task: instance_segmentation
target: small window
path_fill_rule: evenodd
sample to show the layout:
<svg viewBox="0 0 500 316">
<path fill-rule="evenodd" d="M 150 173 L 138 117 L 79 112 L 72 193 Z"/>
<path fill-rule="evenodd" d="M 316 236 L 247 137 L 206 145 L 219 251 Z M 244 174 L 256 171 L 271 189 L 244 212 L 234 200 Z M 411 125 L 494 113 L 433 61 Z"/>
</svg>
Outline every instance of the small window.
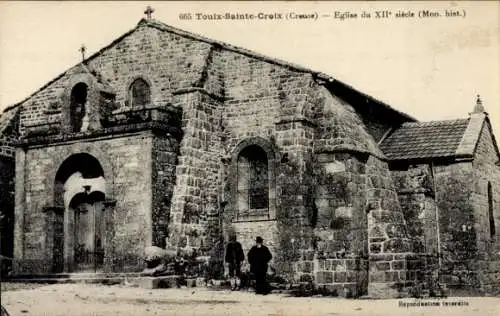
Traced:
<svg viewBox="0 0 500 316">
<path fill-rule="evenodd" d="M 248 216 L 257 216 L 268 215 L 269 201 L 269 182 L 268 161 L 267 156 L 264 150 L 258 146 L 252 145 L 242 150 L 238 157 L 238 186 L 237 190 L 238 194 L 238 203 L 239 215 Z"/>
<path fill-rule="evenodd" d="M 130 105 L 133 106 L 144 106 L 150 104 L 151 101 L 151 97 L 150 88 L 147 82 L 140 78 L 138 79 L 137 79 L 131 84 L 130 89 Z"/>
<path fill-rule="evenodd" d="M 488 182 L 488 210 L 489 214 L 490 232 L 490 237 L 493 239 L 496 233 L 495 223 L 494 216 L 494 205 L 492 187 L 491 182 Z"/>
<path fill-rule="evenodd" d="M 86 118 L 87 110 L 87 96 L 88 88 L 85 83 L 77 83 L 73 88 L 71 92 L 70 117 L 70 121 L 72 132 L 79 132 L 85 128 L 84 123 L 84 118 Z"/>
</svg>

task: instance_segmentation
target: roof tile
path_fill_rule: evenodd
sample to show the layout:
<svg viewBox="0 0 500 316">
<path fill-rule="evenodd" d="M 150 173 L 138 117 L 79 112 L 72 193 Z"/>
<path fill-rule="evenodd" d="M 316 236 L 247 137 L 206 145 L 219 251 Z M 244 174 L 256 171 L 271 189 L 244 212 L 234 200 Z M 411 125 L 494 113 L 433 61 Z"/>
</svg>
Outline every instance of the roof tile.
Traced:
<svg viewBox="0 0 500 316">
<path fill-rule="evenodd" d="M 463 137 L 469 123 L 469 119 L 459 119 L 455 120 L 424 122 L 417 122 L 405 123 L 382 141 L 380 147 L 389 160 L 395 160 L 445 157 L 454 156 L 459 145 Z"/>
</svg>

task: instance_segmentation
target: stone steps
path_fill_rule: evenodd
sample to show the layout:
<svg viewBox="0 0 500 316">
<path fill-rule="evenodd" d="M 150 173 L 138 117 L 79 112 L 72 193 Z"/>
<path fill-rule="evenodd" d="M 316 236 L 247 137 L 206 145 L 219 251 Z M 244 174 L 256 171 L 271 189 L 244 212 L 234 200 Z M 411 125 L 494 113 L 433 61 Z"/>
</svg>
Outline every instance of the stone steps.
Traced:
<svg viewBox="0 0 500 316">
<path fill-rule="evenodd" d="M 19 275 L 10 277 L 4 280 L 5 282 L 24 283 L 53 284 L 69 284 L 73 283 L 113 285 L 120 284 L 148 288 L 164 288 L 180 286 L 183 283 L 182 280 L 187 284 L 194 286 L 196 279 L 184 278 L 180 276 L 163 276 L 153 277 L 141 275 L 140 273 L 104 273 L 100 274 L 84 273 L 77 273 L 73 274 L 58 274 L 36 275 Z"/>
<path fill-rule="evenodd" d="M 23 275 L 11 276 L 3 282 L 22 283 L 53 284 L 92 284 L 115 285 L 119 284 L 149 289 L 166 288 L 172 288 L 184 286 L 189 287 L 206 287 L 215 290 L 230 290 L 230 284 L 228 280 L 212 280 L 205 282 L 200 279 L 192 278 L 187 278 L 175 275 L 165 276 L 158 276 L 154 277 L 141 275 L 140 273 L 70 273 L 68 274 L 27 275 Z M 290 290 L 281 284 L 275 283 L 270 283 L 273 293 L 284 293 Z"/>
</svg>

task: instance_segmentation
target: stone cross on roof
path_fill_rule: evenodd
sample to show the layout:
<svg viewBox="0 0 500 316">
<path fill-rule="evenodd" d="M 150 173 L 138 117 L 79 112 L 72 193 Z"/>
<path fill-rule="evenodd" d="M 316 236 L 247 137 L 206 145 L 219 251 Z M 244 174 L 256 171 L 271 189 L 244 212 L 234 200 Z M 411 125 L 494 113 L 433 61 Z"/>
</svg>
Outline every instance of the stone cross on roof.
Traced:
<svg viewBox="0 0 500 316">
<path fill-rule="evenodd" d="M 83 43 L 79 50 L 81 52 L 82 56 L 82 61 L 86 60 L 85 59 L 85 56 L 86 48 L 84 44 Z"/>
<path fill-rule="evenodd" d="M 145 15 L 146 13 L 147 19 L 151 19 L 152 18 L 152 14 L 154 11 L 154 10 L 151 6 L 147 6 L 146 10 L 144 12 Z"/>
</svg>

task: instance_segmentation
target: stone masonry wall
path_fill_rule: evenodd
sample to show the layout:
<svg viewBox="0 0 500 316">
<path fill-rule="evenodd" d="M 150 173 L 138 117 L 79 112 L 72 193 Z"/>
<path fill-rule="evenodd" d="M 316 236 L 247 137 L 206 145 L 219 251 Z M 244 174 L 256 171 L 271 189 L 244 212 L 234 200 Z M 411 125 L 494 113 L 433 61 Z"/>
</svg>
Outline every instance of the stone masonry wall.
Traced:
<svg viewBox="0 0 500 316">
<path fill-rule="evenodd" d="M 168 137 L 157 136 L 153 138 L 152 155 L 152 199 L 153 197 L 152 206 L 152 230 L 153 235 L 152 240 L 152 245 L 165 248 L 166 244 L 166 239 L 168 235 L 168 226 L 170 218 L 170 213 L 172 197 L 174 189 L 176 169 L 178 154 L 178 145 L 176 140 Z"/>
<path fill-rule="evenodd" d="M 474 209 L 470 202 L 470 199 L 474 181 L 472 163 L 470 162 L 462 162 L 443 165 L 435 165 L 434 170 L 436 186 L 436 202 L 438 207 L 439 217 L 439 224 L 441 251 L 441 281 L 445 284 L 452 290 L 456 290 L 464 289 L 471 290 L 479 288 L 479 282 L 476 270 L 470 264 L 475 261 L 477 254 L 476 230 Z"/>
<path fill-rule="evenodd" d="M 115 43 L 96 57 L 87 61 L 88 68 L 105 84 L 111 87 L 116 95 L 116 102 L 120 107 L 128 106 L 129 87 L 133 80 L 139 77 L 143 78 L 149 83 L 151 90 L 151 102 L 156 105 L 164 105 L 172 101 L 173 97 L 172 92 L 181 89 L 194 86 L 199 79 L 204 66 L 206 58 L 210 50 L 210 44 L 183 37 L 151 27 L 141 26 L 136 30 Z M 25 126 L 59 121 L 62 119 L 63 95 L 71 81 L 70 71 L 49 84 L 22 104 L 21 121 L 21 131 L 24 132 Z"/>
<path fill-rule="evenodd" d="M 365 168 L 366 156 L 358 156 L 348 153 L 323 153 L 316 156 L 315 181 L 315 205 L 316 213 L 314 227 L 314 241 L 315 256 L 312 265 L 313 269 L 308 268 L 311 264 L 302 263 L 300 280 L 305 281 L 309 274 L 305 273 L 309 269 L 319 287 L 324 287 L 328 290 L 343 296 L 358 296 L 366 294 L 368 282 L 368 258 L 367 219 L 364 210 Z"/>
<path fill-rule="evenodd" d="M 114 213 L 114 255 L 113 270 L 123 272 L 143 269 L 142 254 L 145 246 L 151 244 L 151 157 L 152 137 L 147 134 L 122 137 L 81 142 L 48 147 L 28 149 L 25 154 L 27 159 L 23 159 L 22 148 L 18 150 L 16 182 L 16 229 L 15 242 L 16 246 L 15 265 L 15 273 L 49 273 L 52 265 L 52 250 L 48 246 L 52 242 L 46 238 L 51 235 L 46 232 L 46 216 L 43 211 L 43 207 L 53 205 L 55 175 L 62 162 L 72 154 L 86 152 L 98 159 L 103 168 L 106 181 L 108 198 L 117 199 L 117 204 Z"/>
<path fill-rule="evenodd" d="M 121 138 L 101 151 L 108 153 L 113 172 L 116 206 L 118 271 L 138 269 L 138 249 L 148 242 L 162 245 L 162 239 L 167 235 L 166 245 L 222 257 L 224 240 L 230 231 L 236 231 L 245 248 L 249 248 L 257 234 L 263 236 L 273 252 L 273 264 L 279 274 L 299 277 L 307 273 L 324 284 L 329 284 L 329 272 L 333 265 L 346 266 L 346 273 L 355 265 L 356 293 L 365 292 L 366 285 L 367 254 L 371 256 L 369 278 L 386 289 L 402 279 L 403 266 L 399 261 L 406 261 L 405 253 L 411 254 L 404 221 L 383 155 L 354 108 L 334 96 L 309 73 L 225 49 L 216 45 L 173 34 L 147 21 L 137 29 L 87 61 L 88 67 L 99 82 L 113 89 L 119 107 L 127 106 L 128 87 L 135 78 L 142 77 L 150 84 L 152 104 L 160 106 L 169 103 L 182 109 L 182 137 L 174 154 L 174 145 L 163 141 L 150 139 L 142 145 L 152 147 L 145 156 L 145 147 L 120 144 Z M 269 145 L 274 171 L 270 189 L 270 219 L 259 222 L 221 222 L 221 218 L 236 211 L 227 190 L 232 180 L 230 157 L 237 155 L 238 146 L 249 139 L 260 139 Z M 56 122 L 61 119 L 62 97 L 72 79 L 66 73 L 24 103 L 21 118 L 24 125 Z M 314 203 L 317 196 L 314 173 L 328 170 L 330 161 L 316 161 L 313 156 L 325 153 L 350 153 L 340 159 L 348 171 L 339 179 L 349 193 L 342 202 L 336 187 L 324 186 L 335 213 L 331 219 Z M 43 191 L 34 195 L 30 187 L 27 196 L 18 195 L 17 199 L 38 209 L 44 202 Z M 22 243 L 28 253 L 41 244 L 39 231 L 25 235 Z M 318 240 L 329 245 L 335 256 L 318 260 Z M 144 156 L 153 170 L 148 176 L 143 163 L 140 175 L 132 161 Z M 352 277 L 347 274 L 332 275 L 332 283 L 353 283 Z M 42 157 L 33 157 L 28 150 L 25 167 L 26 177 L 32 175 L 29 167 Z M 31 231 L 39 222 L 36 216 L 28 215 L 24 226 Z M 332 230 L 315 228 L 316 223 L 333 222 Z M 150 194 L 149 203 L 138 197 L 139 189 Z M 172 173 L 176 154 L 175 187 L 168 183 L 175 178 Z M 337 257 L 342 251 L 352 253 L 352 258 Z M 373 134 L 379 137 L 383 128 L 375 125 Z M 55 151 L 51 149 L 37 149 L 37 152 Z M 88 146 L 84 142 L 70 146 Z M 30 185 L 40 185 L 41 178 Z M 345 234 L 351 228 L 358 232 Z M 382 257 L 384 264 L 375 264 Z"/>
<path fill-rule="evenodd" d="M 13 257 L 13 252 L 14 210 L 14 189 L 15 167 L 15 163 L 14 159 L 4 157 L 0 155 L 0 213 L 1 217 L 0 221 L 1 233 L 1 255 L 11 258 Z M 5 271 L 3 271 L 4 267 L 2 265 L 2 276 Z M 5 264 L 9 264 L 7 260 L 5 260 Z"/>
<path fill-rule="evenodd" d="M 499 241 L 500 229 L 500 166 L 494 164 L 500 160 L 494 147 L 490 131 L 486 122 L 483 126 L 475 153 L 475 158 L 473 162 L 474 183 L 473 192 L 471 199 L 474 206 L 477 219 L 477 225 L 476 229 L 478 241 L 478 251 L 482 252 L 488 257 L 500 251 L 500 243 Z M 488 183 L 491 184 L 494 215 L 495 230 L 497 233 L 491 236 L 489 216 L 488 193 Z"/>
<path fill-rule="evenodd" d="M 413 241 L 414 251 L 420 253 L 431 253 L 437 256 L 437 242 L 438 238 L 437 236 L 438 230 L 436 217 L 437 213 L 434 197 L 434 182 L 430 165 L 423 164 L 410 166 L 406 171 L 392 170 L 391 172 L 396 188 L 405 219 L 408 225 L 408 232 L 410 237 Z"/>
<path fill-rule="evenodd" d="M 368 175 L 366 185 L 366 210 L 368 218 L 369 266 L 369 274 L 368 295 L 375 297 L 393 297 L 399 295 L 401 288 L 420 280 L 415 271 L 419 267 L 412 264 L 416 259 L 413 252 L 413 245 L 409 237 L 406 223 L 387 164 L 371 156 L 367 162 L 366 171 Z"/>
<path fill-rule="evenodd" d="M 178 163 L 176 171 L 176 181 L 172 199 L 169 230 L 169 244 L 173 247 L 185 248 L 188 252 L 194 250 L 205 254 L 217 245 L 218 240 L 212 236 L 212 229 L 218 229 L 209 226 L 218 225 L 218 221 L 213 217 L 219 212 L 219 194 L 221 185 L 220 174 L 221 165 L 220 118 L 220 105 L 217 100 L 203 92 L 195 91 L 176 95 L 175 104 L 182 105 L 183 111 L 182 123 L 183 135 L 180 145 Z"/>
<path fill-rule="evenodd" d="M 1 255 L 11 258 L 13 257 L 14 217 L 14 209 L 15 199 L 14 195 L 15 165 L 15 148 L 12 143 L 18 138 L 19 114 L 19 108 L 13 108 L 0 114 L 0 207 L 1 247 Z M 5 260 L 1 267 L 3 276 L 5 264 L 10 265 L 9 261 Z"/>
<path fill-rule="evenodd" d="M 500 293 L 500 207 L 500 166 L 497 165 L 499 158 L 494 145 L 488 121 L 483 126 L 475 152 L 475 158 L 472 164 L 474 177 L 473 192 L 471 197 L 471 201 L 476 219 L 475 226 L 477 241 L 477 267 L 482 290 L 486 294 L 496 294 Z M 493 215 L 493 219 L 495 230 L 493 234 L 490 228 L 490 224 L 488 190 L 488 182 L 491 186 Z"/>
<path fill-rule="evenodd" d="M 358 157 L 345 153 L 336 153 L 334 154 L 321 154 L 317 156 L 318 163 L 315 171 L 316 193 L 315 203 L 317 211 L 317 216 L 314 233 L 317 240 L 316 250 L 319 258 L 334 258 L 347 255 L 366 256 L 368 252 L 367 245 L 367 223 L 364 209 L 365 165 L 366 161 L 360 161 Z"/>
<path fill-rule="evenodd" d="M 277 143 L 281 151 L 281 159 L 277 169 L 277 204 L 276 217 L 278 221 L 278 243 L 279 247 L 276 252 L 276 261 L 281 273 L 286 276 L 294 275 L 298 277 L 297 272 L 301 270 L 291 263 L 312 260 L 314 255 L 314 240 L 312 232 L 314 218 L 314 197 L 312 140 L 314 136 L 314 129 L 305 122 L 283 122 L 277 125 Z"/>
<path fill-rule="evenodd" d="M 0 157 L 15 158 L 15 148 L 12 143 L 16 140 L 19 135 L 19 130 L 20 108 L 16 107 L 7 110 L 0 114 Z"/>
<path fill-rule="evenodd" d="M 317 157 L 315 169 L 315 179 L 317 218 L 315 232 L 317 248 L 316 252 L 317 262 L 303 265 L 317 267 L 328 266 L 328 260 L 359 260 L 354 271 L 353 264 L 341 264 L 340 267 L 356 278 L 356 284 L 344 281 L 336 281 L 334 276 L 332 286 L 343 288 L 352 295 L 368 294 L 375 297 L 386 297 L 398 294 L 400 284 L 406 284 L 410 278 L 406 264 L 412 260 L 412 245 L 407 235 L 406 224 L 398 200 L 393 182 L 383 155 L 352 106 L 320 90 L 318 91 L 324 97 L 319 100 L 317 114 L 319 126 L 314 144 Z M 317 272 L 315 278 L 324 277 L 323 270 Z"/>
<path fill-rule="evenodd" d="M 214 62 L 222 63 L 222 71 L 224 78 L 225 104 L 223 114 L 223 142 L 226 156 L 231 157 L 238 154 L 235 150 L 240 142 L 259 137 L 273 146 L 271 159 L 275 162 L 275 178 L 270 180 L 276 184 L 276 188 L 271 190 L 270 203 L 275 203 L 275 210 L 271 204 L 269 220 L 260 222 L 241 221 L 237 223 L 228 222 L 226 231 L 236 230 L 240 241 L 247 247 L 254 244 L 255 236 L 269 237 L 265 242 L 273 253 L 273 265 L 279 274 L 286 275 L 292 272 L 291 262 L 295 257 L 292 249 L 310 248 L 311 239 L 303 240 L 306 213 L 305 206 L 307 195 L 306 179 L 309 174 L 306 168 L 306 162 L 310 160 L 313 135 L 313 129 L 302 122 L 294 121 L 297 110 L 310 102 L 309 92 L 312 79 L 310 75 L 240 54 L 225 51 L 218 55 L 214 55 Z M 226 168 L 226 176 L 233 177 L 227 172 L 232 168 L 229 164 Z M 227 209 L 224 211 L 234 213 L 237 209 Z M 296 244 L 291 245 L 292 239 Z"/>
</svg>

